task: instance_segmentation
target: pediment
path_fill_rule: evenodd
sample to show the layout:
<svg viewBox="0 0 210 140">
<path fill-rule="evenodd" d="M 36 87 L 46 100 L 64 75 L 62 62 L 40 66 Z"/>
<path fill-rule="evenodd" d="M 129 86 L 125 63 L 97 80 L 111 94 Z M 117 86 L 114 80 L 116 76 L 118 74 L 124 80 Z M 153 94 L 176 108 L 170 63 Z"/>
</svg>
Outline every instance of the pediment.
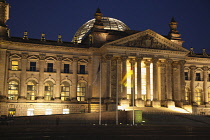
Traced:
<svg viewBox="0 0 210 140">
<path fill-rule="evenodd" d="M 164 50 L 181 51 L 185 52 L 189 52 L 190 51 L 177 44 L 173 42 L 161 35 L 149 29 L 126 37 L 110 42 L 105 45 L 118 46 L 130 47 L 141 48 L 155 49 Z"/>
</svg>

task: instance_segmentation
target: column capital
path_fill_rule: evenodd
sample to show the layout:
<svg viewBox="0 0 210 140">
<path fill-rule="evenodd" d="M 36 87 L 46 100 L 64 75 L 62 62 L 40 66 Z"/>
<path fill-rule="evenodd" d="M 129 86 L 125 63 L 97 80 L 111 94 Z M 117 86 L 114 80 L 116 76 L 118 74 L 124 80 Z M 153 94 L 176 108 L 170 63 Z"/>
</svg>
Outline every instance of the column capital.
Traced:
<svg viewBox="0 0 210 140">
<path fill-rule="evenodd" d="M 157 63 L 159 60 L 159 58 L 152 58 L 152 61 L 153 63 Z"/>
<path fill-rule="evenodd" d="M 208 71 L 208 66 L 203 66 L 203 70 L 206 71 Z"/>
<path fill-rule="evenodd" d="M 113 56 L 114 55 L 109 54 L 104 57 L 108 60 L 111 60 Z"/>
<path fill-rule="evenodd" d="M 180 64 L 176 61 L 175 60 L 172 64 L 173 68 L 177 68 L 178 70 L 178 64 Z"/>
<path fill-rule="evenodd" d="M 152 62 L 147 60 L 144 62 L 146 66 L 150 66 L 151 63 Z"/>
<path fill-rule="evenodd" d="M 61 55 L 57 55 L 57 59 L 58 61 L 62 61 L 63 56 Z"/>
<path fill-rule="evenodd" d="M 46 58 L 46 54 L 40 54 L 39 56 L 40 60 L 44 60 Z"/>
<path fill-rule="evenodd" d="M 167 59 L 166 62 L 168 64 L 172 64 L 173 62 L 173 60 L 171 59 Z"/>
<path fill-rule="evenodd" d="M 136 61 L 139 62 L 141 62 L 143 59 L 143 57 L 138 56 L 137 58 L 136 56 Z"/>
<path fill-rule="evenodd" d="M 78 62 L 79 58 L 75 57 L 73 58 L 73 62 Z"/>
<path fill-rule="evenodd" d="M 23 59 L 27 59 L 28 55 L 28 53 L 23 53 L 21 54 L 22 58 Z"/>
<path fill-rule="evenodd" d="M 183 65 L 187 62 L 184 60 L 180 60 L 179 63 L 181 65 Z"/>
<path fill-rule="evenodd" d="M 166 65 L 166 63 L 164 62 L 160 62 L 158 66 L 161 67 L 165 67 Z"/>
<path fill-rule="evenodd" d="M 135 61 L 136 63 L 135 59 L 130 59 L 130 61 L 128 61 L 132 64 L 130 65 L 135 65 Z"/>
<path fill-rule="evenodd" d="M 120 57 L 122 61 L 126 61 L 128 58 L 128 56 L 122 56 Z"/>
<path fill-rule="evenodd" d="M 191 66 L 189 67 L 191 70 L 195 70 L 196 68 L 196 66 Z"/>
</svg>

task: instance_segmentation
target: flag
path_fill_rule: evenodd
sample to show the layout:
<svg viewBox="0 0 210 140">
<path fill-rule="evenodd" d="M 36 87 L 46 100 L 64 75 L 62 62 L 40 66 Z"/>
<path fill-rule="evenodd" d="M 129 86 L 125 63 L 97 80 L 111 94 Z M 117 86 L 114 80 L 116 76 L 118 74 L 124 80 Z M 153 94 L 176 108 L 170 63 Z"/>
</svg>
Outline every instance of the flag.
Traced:
<svg viewBox="0 0 210 140">
<path fill-rule="evenodd" d="M 96 75 L 95 80 L 94 78 L 93 84 L 96 82 L 99 76 L 101 70 L 100 66 L 101 68 L 100 63 L 99 61 L 99 63 Z"/>
<path fill-rule="evenodd" d="M 128 82 L 127 84 L 127 79 L 128 77 L 132 77 L 133 73 L 133 71 L 132 66 L 131 68 L 124 76 L 121 82 L 121 84 L 125 86 L 126 88 L 127 86 Z"/>
</svg>

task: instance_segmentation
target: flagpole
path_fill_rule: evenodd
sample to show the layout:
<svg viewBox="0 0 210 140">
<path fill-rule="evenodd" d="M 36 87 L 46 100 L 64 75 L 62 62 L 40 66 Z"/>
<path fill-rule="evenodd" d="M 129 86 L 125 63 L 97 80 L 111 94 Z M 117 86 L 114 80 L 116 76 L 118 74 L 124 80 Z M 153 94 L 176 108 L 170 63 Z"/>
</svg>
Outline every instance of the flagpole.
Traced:
<svg viewBox="0 0 210 140">
<path fill-rule="evenodd" d="M 118 83 L 119 85 L 118 76 L 118 59 L 117 62 L 117 69 L 116 80 L 117 78 L 116 86 L 117 84 L 116 91 L 116 125 L 118 125 Z"/>
<path fill-rule="evenodd" d="M 100 77 L 100 89 L 99 93 L 100 91 L 99 95 L 100 93 L 99 100 L 99 125 L 101 125 L 101 86 L 102 88 L 101 83 L 102 79 L 101 81 L 102 76 L 101 72 L 101 68 L 100 69 L 100 73 L 99 71 Z M 100 58 L 99 65 L 101 67 L 101 60 Z"/>
</svg>

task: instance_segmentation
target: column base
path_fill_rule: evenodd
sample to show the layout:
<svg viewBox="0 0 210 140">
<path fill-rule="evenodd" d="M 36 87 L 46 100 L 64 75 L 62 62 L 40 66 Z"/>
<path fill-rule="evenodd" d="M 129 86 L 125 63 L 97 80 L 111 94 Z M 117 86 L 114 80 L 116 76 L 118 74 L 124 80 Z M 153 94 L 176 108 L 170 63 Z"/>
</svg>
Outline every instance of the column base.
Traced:
<svg viewBox="0 0 210 140">
<path fill-rule="evenodd" d="M 112 103 L 114 101 L 110 98 L 106 98 L 108 99 L 104 99 L 104 103 Z"/>
<path fill-rule="evenodd" d="M 136 106 L 139 107 L 145 107 L 145 102 L 141 99 L 137 99 L 136 102 Z"/>
<path fill-rule="evenodd" d="M 19 96 L 17 101 L 20 102 L 26 102 L 26 98 L 24 96 L 20 96 L 20 98 Z"/>
<path fill-rule="evenodd" d="M 71 103 L 78 103 L 78 100 L 76 98 L 72 98 L 71 101 Z"/>
<path fill-rule="evenodd" d="M 37 98 L 37 102 L 44 102 L 44 97 L 42 96 L 38 96 Z"/>
<path fill-rule="evenodd" d="M 175 102 L 173 101 L 166 101 L 166 107 L 169 108 L 175 108 Z"/>
<path fill-rule="evenodd" d="M 7 97 L 5 96 L 0 95 L 0 100 L 1 102 L 5 102 L 7 99 Z"/>
<path fill-rule="evenodd" d="M 161 107 L 161 102 L 157 100 L 156 101 L 152 101 L 152 107 L 158 107 L 156 108 Z"/>
<path fill-rule="evenodd" d="M 121 99 L 120 101 L 120 105 L 124 108 L 129 107 L 129 100 L 127 99 Z"/>
<path fill-rule="evenodd" d="M 60 97 L 55 97 L 54 102 L 61 102 L 61 101 Z"/>
<path fill-rule="evenodd" d="M 147 107 L 151 107 L 152 105 L 151 106 L 152 101 L 148 100 L 144 103 L 146 103 L 145 106 Z"/>
<path fill-rule="evenodd" d="M 175 106 L 180 107 L 182 108 L 183 106 L 183 102 L 181 101 L 175 101 Z"/>
</svg>

